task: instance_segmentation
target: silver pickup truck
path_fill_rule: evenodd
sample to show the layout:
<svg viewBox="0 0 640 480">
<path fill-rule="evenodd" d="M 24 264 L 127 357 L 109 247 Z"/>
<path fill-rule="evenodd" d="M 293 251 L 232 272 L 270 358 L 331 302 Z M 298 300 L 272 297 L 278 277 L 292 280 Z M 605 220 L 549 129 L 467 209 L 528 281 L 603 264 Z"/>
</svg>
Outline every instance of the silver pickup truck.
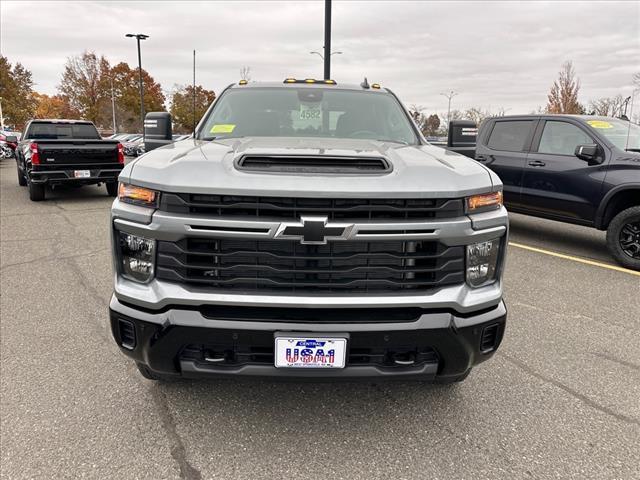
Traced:
<svg viewBox="0 0 640 480">
<path fill-rule="evenodd" d="M 507 313 L 502 297 L 502 276 L 508 232 L 507 212 L 502 204 L 502 185 L 497 175 L 471 159 L 427 144 L 394 93 L 376 84 L 340 85 L 331 80 L 286 80 L 282 83 L 238 83 L 225 89 L 200 121 L 193 138 L 170 144 L 171 128 L 159 128 L 171 120 L 156 113 L 146 117 L 147 149 L 153 148 L 154 135 L 163 130 L 167 145 L 142 155 L 123 169 L 111 219 L 116 290 L 110 302 L 111 331 L 122 352 L 133 359 L 144 377 L 157 380 L 179 377 L 261 376 L 320 379 L 409 379 L 448 383 L 464 380 L 474 366 L 490 357 L 502 341 Z"/>
</svg>

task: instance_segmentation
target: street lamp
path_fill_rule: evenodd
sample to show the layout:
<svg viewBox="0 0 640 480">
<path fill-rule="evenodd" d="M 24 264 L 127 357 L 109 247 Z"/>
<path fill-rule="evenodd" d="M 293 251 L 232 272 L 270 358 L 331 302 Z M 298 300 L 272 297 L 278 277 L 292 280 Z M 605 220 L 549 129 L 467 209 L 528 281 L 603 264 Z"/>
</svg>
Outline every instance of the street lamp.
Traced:
<svg viewBox="0 0 640 480">
<path fill-rule="evenodd" d="M 315 51 L 311 51 L 310 54 L 315 54 L 319 56 L 320 56 L 321 59 L 324 60 L 324 55 L 323 55 L 319 52 Z M 338 51 L 330 53 L 330 56 L 342 54 L 344 53 L 341 51 Z"/>
<path fill-rule="evenodd" d="M 143 144 L 145 140 L 144 129 L 144 94 L 142 72 L 141 60 L 141 56 L 140 41 L 149 38 L 149 36 L 144 34 L 126 34 L 126 37 L 135 37 L 137 41 L 137 48 L 139 68 L 139 78 L 140 100 L 141 124 L 142 128 Z"/>
<path fill-rule="evenodd" d="M 448 100 L 448 107 L 447 122 L 449 127 L 450 121 L 451 101 L 454 96 L 458 95 L 458 93 L 451 90 L 448 94 L 446 93 L 440 93 L 440 95 L 445 96 Z"/>
</svg>

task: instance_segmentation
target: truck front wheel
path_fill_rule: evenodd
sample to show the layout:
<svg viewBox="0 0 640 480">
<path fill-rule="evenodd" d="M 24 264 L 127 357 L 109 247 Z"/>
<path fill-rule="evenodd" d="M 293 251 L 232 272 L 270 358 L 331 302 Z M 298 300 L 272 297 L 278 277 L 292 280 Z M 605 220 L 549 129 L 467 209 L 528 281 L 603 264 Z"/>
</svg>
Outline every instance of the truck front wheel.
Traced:
<svg viewBox="0 0 640 480">
<path fill-rule="evenodd" d="M 30 201 L 41 201 L 45 199 L 45 184 L 37 184 L 32 182 L 28 182 L 29 195 Z"/>
<path fill-rule="evenodd" d="M 635 206 L 622 211 L 615 216 L 609 225 L 607 231 L 607 247 L 617 262 L 626 267 L 635 270 L 640 270 L 640 206 Z"/>
</svg>

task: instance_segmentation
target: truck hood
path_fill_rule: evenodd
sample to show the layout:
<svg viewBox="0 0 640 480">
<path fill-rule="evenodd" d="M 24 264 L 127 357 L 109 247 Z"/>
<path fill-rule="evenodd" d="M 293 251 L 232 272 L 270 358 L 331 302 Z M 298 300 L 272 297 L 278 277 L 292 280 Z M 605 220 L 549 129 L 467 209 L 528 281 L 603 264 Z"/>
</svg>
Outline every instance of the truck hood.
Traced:
<svg viewBox="0 0 640 480">
<path fill-rule="evenodd" d="M 460 197 L 494 190 L 501 187 L 499 180 L 480 164 L 464 156 L 430 145 L 410 146 L 380 141 L 352 139 L 244 137 L 240 138 L 207 142 L 190 139 L 175 143 L 147 153 L 127 165 L 120 176 L 121 181 L 161 191 L 210 194 L 312 197 L 332 197 L 427 198 Z M 245 154 L 274 155 L 315 155 L 365 157 L 384 157 L 393 167 L 391 172 L 381 175 L 364 174 L 359 175 L 249 172 L 237 170 L 233 161 Z"/>
</svg>

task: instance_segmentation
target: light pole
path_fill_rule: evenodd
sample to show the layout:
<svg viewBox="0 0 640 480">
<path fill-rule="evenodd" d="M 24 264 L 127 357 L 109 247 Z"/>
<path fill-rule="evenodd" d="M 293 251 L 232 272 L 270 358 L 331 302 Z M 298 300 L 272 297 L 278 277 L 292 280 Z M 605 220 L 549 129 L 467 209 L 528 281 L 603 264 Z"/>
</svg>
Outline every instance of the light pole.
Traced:
<svg viewBox="0 0 640 480">
<path fill-rule="evenodd" d="M 440 93 L 440 95 L 445 96 L 448 100 L 448 104 L 447 123 L 448 123 L 447 127 L 449 126 L 450 122 L 451 102 L 452 98 L 457 95 L 458 95 L 458 93 L 451 90 L 448 94 L 446 93 Z"/>
<path fill-rule="evenodd" d="M 2 97 L 0 97 L 0 130 L 3 131 L 4 131 L 4 119 L 2 111 Z"/>
<path fill-rule="evenodd" d="M 325 14 L 324 37 L 324 79 L 327 80 L 331 79 L 330 70 L 331 46 L 331 0 L 325 0 Z"/>
<path fill-rule="evenodd" d="M 115 104 L 114 91 L 113 82 L 113 78 L 110 79 L 111 85 L 111 94 L 112 112 L 113 135 L 117 134 L 117 126 L 116 121 Z"/>
<path fill-rule="evenodd" d="M 149 36 L 144 34 L 126 34 L 126 37 L 135 37 L 137 41 L 137 48 L 139 68 L 139 78 L 140 100 L 141 124 L 142 128 L 143 144 L 145 140 L 144 127 L 144 94 L 142 72 L 141 60 L 141 56 L 140 41 L 149 38 Z"/>
</svg>

